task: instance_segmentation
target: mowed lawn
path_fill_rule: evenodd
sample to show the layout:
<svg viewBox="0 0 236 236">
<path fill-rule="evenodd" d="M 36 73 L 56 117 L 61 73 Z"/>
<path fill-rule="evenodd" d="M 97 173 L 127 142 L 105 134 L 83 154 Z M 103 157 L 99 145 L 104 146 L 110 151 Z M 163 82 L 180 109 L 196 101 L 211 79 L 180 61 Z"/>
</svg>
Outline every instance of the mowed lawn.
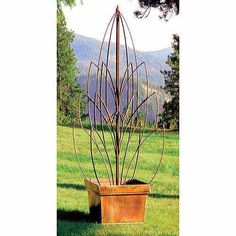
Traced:
<svg viewBox="0 0 236 236">
<path fill-rule="evenodd" d="M 89 216 L 88 198 L 84 183 L 83 176 L 79 168 L 76 157 L 74 153 L 72 135 L 72 128 L 60 126 L 58 126 L 57 135 L 58 152 L 57 167 L 57 210 L 58 218 L 57 231 L 59 236 L 92 235 L 149 235 L 155 235 L 170 236 L 179 235 L 179 141 L 179 137 L 178 133 L 172 132 L 167 132 L 164 157 L 160 171 L 152 183 L 151 192 L 147 198 L 145 221 L 143 224 L 126 224 L 104 225 L 92 222 Z M 153 133 L 141 149 L 139 168 L 135 177 L 140 180 L 147 181 L 151 178 L 160 157 L 162 138 L 161 133 Z M 92 167 L 90 160 L 89 139 L 88 135 L 79 127 L 76 131 L 76 144 L 81 162 L 86 174 L 90 177 L 94 178 Z M 98 168 L 98 174 L 104 177 L 106 173 L 99 154 L 95 151 L 94 153 Z M 135 142 L 130 147 L 130 154 L 135 148 Z M 112 152 L 112 146 L 108 144 L 109 151 Z M 134 134 L 134 140 L 138 138 L 138 134 Z"/>
</svg>

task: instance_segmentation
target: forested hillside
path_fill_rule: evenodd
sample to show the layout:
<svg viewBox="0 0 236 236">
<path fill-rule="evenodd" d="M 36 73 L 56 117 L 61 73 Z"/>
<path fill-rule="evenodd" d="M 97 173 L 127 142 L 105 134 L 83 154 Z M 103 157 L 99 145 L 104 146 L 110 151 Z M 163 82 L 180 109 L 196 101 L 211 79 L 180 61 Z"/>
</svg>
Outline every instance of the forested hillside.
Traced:
<svg viewBox="0 0 236 236">
<path fill-rule="evenodd" d="M 164 77 L 160 70 L 169 70 L 169 66 L 166 63 L 168 55 L 172 52 L 172 48 L 167 48 L 162 50 L 146 52 L 136 51 L 138 64 L 139 64 L 145 61 L 147 67 L 148 73 L 149 84 L 150 92 L 156 91 L 158 95 L 159 103 L 159 109 L 161 113 L 164 101 L 169 99 L 169 98 L 160 87 L 164 84 Z M 90 61 L 97 63 L 98 59 L 101 42 L 95 39 L 90 38 L 80 35 L 75 35 L 72 47 L 77 58 L 77 66 L 79 70 L 79 75 L 76 81 L 82 86 L 85 90 L 87 85 L 87 79 Z M 115 73 L 115 44 L 111 43 L 110 47 L 109 66 L 109 70 L 114 77 Z M 148 120 L 152 122 L 156 117 L 157 108 L 156 103 L 156 98 L 154 97 L 150 99 L 149 107 L 149 111 Z M 141 98 L 145 96 L 146 87 L 145 76 L 145 70 L 141 69 L 137 72 L 139 73 L 140 93 Z M 120 65 L 121 77 L 125 71 L 126 67 L 125 52 L 125 46 L 121 44 L 121 58 Z M 90 83 L 91 89 L 95 94 L 96 80 L 96 71 L 94 68 L 91 72 L 91 79 Z M 133 49 L 128 48 L 129 60 L 134 61 Z M 102 56 L 102 60 L 105 61 L 106 57 L 105 52 Z M 112 99 L 109 99 L 110 103 L 110 107 L 115 106 L 112 103 Z M 107 48 L 107 42 L 104 43 L 104 48 Z"/>
</svg>

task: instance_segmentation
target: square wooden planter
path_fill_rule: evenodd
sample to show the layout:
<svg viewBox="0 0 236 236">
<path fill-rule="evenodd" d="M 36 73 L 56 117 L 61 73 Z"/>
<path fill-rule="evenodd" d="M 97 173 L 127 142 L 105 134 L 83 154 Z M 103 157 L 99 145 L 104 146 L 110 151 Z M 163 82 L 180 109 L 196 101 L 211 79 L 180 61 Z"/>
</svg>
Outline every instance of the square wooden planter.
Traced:
<svg viewBox="0 0 236 236">
<path fill-rule="evenodd" d="M 96 179 L 91 179 L 89 180 L 85 179 L 85 186 L 87 187 L 88 193 L 90 212 L 91 217 L 95 220 L 103 224 L 112 223 L 140 223 L 144 222 L 145 208 L 147 195 L 150 190 L 150 185 L 140 181 L 134 179 L 127 182 L 126 185 L 109 185 L 108 179 L 99 179 L 100 185 L 98 184 Z"/>
</svg>

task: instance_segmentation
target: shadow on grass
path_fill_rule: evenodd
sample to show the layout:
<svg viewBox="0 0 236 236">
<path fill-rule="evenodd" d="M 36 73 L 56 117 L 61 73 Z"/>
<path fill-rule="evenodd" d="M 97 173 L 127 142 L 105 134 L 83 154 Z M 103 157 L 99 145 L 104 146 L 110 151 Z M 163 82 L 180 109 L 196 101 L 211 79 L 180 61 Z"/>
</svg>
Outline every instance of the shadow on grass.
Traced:
<svg viewBox="0 0 236 236">
<path fill-rule="evenodd" d="M 90 222 L 95 222 L 95 220 L 90 214 L 80 211 L 74 211 L 60 210 L 61 209 L 57 210 L 57 220 L 70 221 L 75 221 Z"/>
<path fill-rule="evenodd" d="M 58 182 L 57 187 L 62 188 L 67 188 L 65 189 L 72 188 L 78 190 L 86 190 L 86 189 L 83 185 L 75 184 L 71 184 L 59 183 Z"/>
<path fill-rule="evenodd" d="M 99 227 L 99 224 L 95 224 L 95 223 L 94 219 L 90 216 L 90 214 L 80 211 L 70 211 L 59 209 L 57 211 L 57 236 L 65 236 L 86 235 L 96 235 L 96 231 Z"/>
<path fill-rule="evenodd" d="M 169 195 L 165 194 L 151 193 L 153 194 L 148 194 L 149 197 L 156 198 L 162 198 L 175 199 L 179 199 L 179 195 Z"/>
</svg>

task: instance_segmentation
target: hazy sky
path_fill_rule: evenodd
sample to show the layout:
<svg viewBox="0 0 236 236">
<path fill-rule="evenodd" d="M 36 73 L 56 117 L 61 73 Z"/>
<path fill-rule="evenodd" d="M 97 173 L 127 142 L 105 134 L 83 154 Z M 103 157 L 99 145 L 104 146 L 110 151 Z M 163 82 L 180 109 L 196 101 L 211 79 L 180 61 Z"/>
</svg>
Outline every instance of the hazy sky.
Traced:
<svg viewBox="0 0 236 236">
<path fill-rule="evenodd" d="M 126 19 L 130 28 L 134 41 L 136 49 L 144 51 L 148 51 L 162 49 L 171 46 L 172 34 L 179 33 L 179 20 L 178 16 L 172 16 L 169 22 L 164 22 L 163 20 L 159 20 L 159 11 L 155 9 L 152 9 L 150 15 L 146 18 L 142 19 L 138 19 L 134 16 L 133 12 L 139 8 L 138 4 L 138 0 L 83 0 L 83 4 L 81 5 L 79 0 L 77 0 L 77 6 L 71 9 L 67 7 L 64 8 L 64 12 L 66 17 L 68 28 L 72 29 L 76 33 L 86 36 L 102 40 L 104 32 L 109 21 L 109 20 L 115 11 L 117 5 L 119 5 L 120 10 Z"/>
</svg>

